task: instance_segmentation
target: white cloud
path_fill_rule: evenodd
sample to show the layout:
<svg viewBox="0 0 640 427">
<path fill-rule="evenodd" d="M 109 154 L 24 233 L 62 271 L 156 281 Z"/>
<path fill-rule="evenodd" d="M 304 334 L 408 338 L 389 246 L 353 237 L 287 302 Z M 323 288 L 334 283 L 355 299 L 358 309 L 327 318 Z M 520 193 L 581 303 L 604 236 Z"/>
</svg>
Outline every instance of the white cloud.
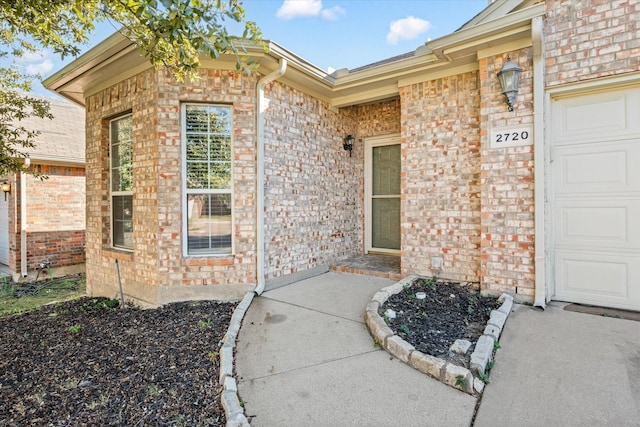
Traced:
<svg viewBox="0 0 640 427">
<path fill-rule="evenodd" d="M 34 62 L 41 61 L 47 56 L 49 55 L 49 52 L 45 50 L 38 50 L 36 51 L 27 51 L 22 54 L 23 55 L 19 57 L 19 62 L 28 63 Z"/>
<path fill-rule="evenodd" d="M 319 16 L 325 20 L 336 20 L 346 13 L 345 9 L 338 6 L 335 6 L 329 9 L 323 9 L 322 4 L 322 0 L 284 0 L 281 6 L 276 13 L 276 16 L 282 19 L 288 20 L 301 17 L 314 17 Z"/>
<path fill-rule="evenodd" d="M 388 44 L 396 45 L 401 40 L 409 40 L 417 38 L 418 36 L 432 28 L 432 24 L 428 21 L 411 16 L 391 22 L 390 26 L 390 30 L 386 38 Z"/>
<path fill-rule="evenodd" d="M 46 58 L 45 60 L 27 65 L 25 69 L 28 74 L 41 75 L 47 74 L 53 69 L 54 65 L 52 61 Z"/>
<path fill-rule="evenodd" d="M 334 6 L 333 8 L 329 9 L 323 9 L 321 13 L 322 18 L 326 20 L 338 20 L 340 16 L 345 15 L 346 11 L 342 8 L 338 6 Z"/>
<path fill-rule="evenodd" d="M 276 16 L 283 19 L 291 19 L 299 17 L 306 17 L 317 16 L 322 10 L 322 0 L 284 0 L 283 5 L 277 10 Z"/>
</svg>

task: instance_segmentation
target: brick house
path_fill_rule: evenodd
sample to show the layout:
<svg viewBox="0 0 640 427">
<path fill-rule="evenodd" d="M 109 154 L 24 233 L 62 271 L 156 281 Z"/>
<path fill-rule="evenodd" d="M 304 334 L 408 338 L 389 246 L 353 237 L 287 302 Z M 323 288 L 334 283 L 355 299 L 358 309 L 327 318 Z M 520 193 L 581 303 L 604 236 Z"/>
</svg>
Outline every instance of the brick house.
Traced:
<svg viewBox="0 0 640 427">
<path fill-rule="evenodd" d="M 54 275 L 84 272 L 85 254 L 85 204 L 84 109 L 66 100 L 49 100 L 54 120 L 30 117 L 20 121 L 20 125 L 29 130 L 38 130 L 40 134 L 35 141 L 35 147 L 26 150 L 29 154 L 29 168 L 48 177 L 42 180 L 29 174 L 10 174 L 0 178 L 0 183 L 9 183 L 11 192 L 0 194 L 0 263 L 2 271 L 16 280 L 26 277 L 33 277 L 42 262 L 49 261 Z"/>
<path fill-rule="evenodd" d="M 325 271 L 338 260 L 369 253 L 385 253 L 401 257 L 401 274 L 431 275 L 478 283 L 484 293 L 511 292 L 518 300 L 543 306 L 550 298 L 640 310 L 640 173 L 632 165 L 640 163 L 640 1 L 497 0 L 456 32 L 432 41 L 410 53 L 361 68 L 327 73 L 271 41 L 269 52 L 250 51 L 260 65 L 257 77 L 235 72 L 233 57 L 204 62 L 199 82 L 179 84 L 164 70 L 154 70 L 127 39 L 115 34 L 44 82 L 47 87 L 87 108 L 87 283 L 91 293 L 115 296 L 117 259 L 127 295 L 149 305 L 190 298 L 237 299 L 248 290 L 273 287 Z M 509 59 L 522 69 L 514 110 L 509 112 L 497 75 Z M 354 136 L 353 152 L 343 150 L 346 135 Z"/>
</svg>

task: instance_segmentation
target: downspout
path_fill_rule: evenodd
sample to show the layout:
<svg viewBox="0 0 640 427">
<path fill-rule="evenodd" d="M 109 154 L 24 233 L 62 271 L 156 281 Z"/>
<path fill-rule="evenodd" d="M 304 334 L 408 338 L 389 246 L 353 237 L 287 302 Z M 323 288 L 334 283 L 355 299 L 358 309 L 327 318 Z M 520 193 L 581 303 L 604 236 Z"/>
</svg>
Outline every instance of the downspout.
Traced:
<svg viewBox="0 0 640 427">
<path fill-rule="evenodd" d="M 259 295 L 264 291 L 265 285 L 265 249 L 264 226 L 264 186 L 265 182 L 264 163 L 264 117 L 270 101 L 264 97 L 264 90 L 266 85 L 284 75 L 286 71 L 287 65 L 287 60 L 281 57 L 279 68 L 263 77 L 258 81 L 257 88 L 258 93 L 257 100 L 257 130 L 256 134 L 257 144 L 257 153 L 256 160 L 257 164 L 256 213 L 257 220 L 256 241 L 256 245 L 257 283 L 254 291 Z"/>
<path fill-rule="evenodd" d="M 546 185 L 545 174 L 544 104 L 545 84 L 543 48 L 543 17 L 534 17 L 532 21 L 533 74 L 534 144 L 534 170 L 535 236 L 534 248 L 535 256 L 535 277 L 534 306 L 544 309 L 546 305 L 546 254 L 545 231 L 545 212 L 546 208 L 545 197 L 545 189 Z"/>
<path fill-rule="evenodd" d="M 20 218 L 21 230 L 20 238 L 21 254 L 21 277 L 26 278 L 28 274 L 27 263 L 27 193 L 26 172 L 20 172 L 20 210 L 21 214 Z M 30 159 L 27 157 L 24 162 L 24 167 L 27 168 L 30 166 Z"/>
</svg>

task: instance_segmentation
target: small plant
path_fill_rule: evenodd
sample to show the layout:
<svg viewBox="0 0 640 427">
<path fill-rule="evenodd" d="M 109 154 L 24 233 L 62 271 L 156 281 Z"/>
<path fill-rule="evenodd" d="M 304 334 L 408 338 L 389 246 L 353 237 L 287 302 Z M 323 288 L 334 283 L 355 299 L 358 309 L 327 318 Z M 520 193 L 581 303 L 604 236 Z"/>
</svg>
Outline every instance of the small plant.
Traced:
<svg viewBox="0 0 640 427">
<path fill-rule="evenodd" d="M 213 351 L 208 353 L 208 356 L 211 361 L 215 363 L 217 360 L 219 356 L 219 352 L 215 351 Z"/>
<path fill-rule="evenodd" d="M 407 325 L 405 324 L 401 324 L 403 325 L 400 325 L 399 329 L 406 334 L 409 334 L 409 329 Z"/>
<path fill-rule="evenodd" d="M 151 384 L 147 389 L 147 394 L 151 397 L 155 397 L 159 396 L 162 391 L 156 384 Z"/>
<path fill-rule="evenodd" d="M 423 318 L 427 318 L 428 315 L 427 314 L 424 310 L 421 314 L 421 315 Z"/>
<path fill-rule="evenodd" d="M 201 328 L 206 328 L 211 326 L 212 324 L 212 320 L 210 319 L 205 320 L 207 321 L 202 320 L 198 321 L 200 322 L 198 323 Z"/>
<path fill-rule="evenodd" d="M 410 300 L 412 300 L 416 299 L 416 295 L 415 294 L 411 294 L 406 297 Z"/>
<path fill-rule="evenodd" d="M 74 377 L 66 379 L 61 385 L 60 384 L 61 389 L 65 391 L 72 390 L 76 388 L 77 388 L 80 383 L 80 380 Z"/>
<path fill-rule="evenodd" d="M 472 305 L 468 305 L 467 308 L 467 313 L 469 314 L 473 314 L 475 310 L 473 306 Z"/>
<path fill-rule="evenodd" d="M 490 371 L 493 367 L 495 363 L 495 359 L 490 359 L 488 363 L 486 369 L 488 371 Z"/>
<path fill-rule="evenodd" d="M 384 314 L 383 317 L 384 322 L 388 325 L 389 323 L 390 318 L 389 317 L 387 314 Z"/>
<path fill-rule="evenodd" d="M 79 332 L 81 329 L 81 325 L 77 325 L 77 324 L 69 327 L 69 331 L 74 334 Z"/>
<path fill-rule="evenodd" d="M 380 348 L 381 346 L 381 342 L 377 339 L 375 339 L 374 342 L 374 348 Z"/>
<path fill-rule="evenodd" d="M 499 342 L 498 341 L 494 341 L 494 345 L 493 346 L 494 350 L 497 350 L 501 348 L 501 346 Z"/>
<path fill-rule="evenodd" d="M 409 283 L 405 283 L 403 286 L 404 291 L 405 290 L 408 290 L 410 288 L 410 284 Z"/>
<path fill-rule="evenodd" d="M 467 379 L 462 375 L 458 375 L 456 378 L 455 387 L 459 387 L 462 390 L 466 390 L 467 386 Z"/>
<path fill-rule="evenodd" d="M 487 373 L 479 372 L 477 374 L 479 379 L 485 384 L 489 384 L 490 383 L 489 379 L 489 375 Z"/>
</svg>

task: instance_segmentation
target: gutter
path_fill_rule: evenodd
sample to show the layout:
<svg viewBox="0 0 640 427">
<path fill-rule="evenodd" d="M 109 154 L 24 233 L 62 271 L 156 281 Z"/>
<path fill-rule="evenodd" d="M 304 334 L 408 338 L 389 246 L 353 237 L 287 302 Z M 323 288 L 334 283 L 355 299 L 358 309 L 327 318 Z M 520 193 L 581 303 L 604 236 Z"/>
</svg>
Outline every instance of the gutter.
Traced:
<svg viewBox="0 0 640 427">
<path fill-rule="evenodd" d="M 256 254 L 257 274 L 256 287 L 254 291 L 260 296 L 265 289 L 265 252 L 264 223 L 265 216 L 264 209 L 264 185 L 265 181 L 264 164 L 264 129 L 265 113 L 270 101 L 264 96 L 265 85 L 281 77 L 285 74 L 287 67 L 287 60 L 281 57 L 279 68 L 268 74 L 260 79 L 257 84 L 258 95 L 257 100 L 257 126 L 256 130 L 257 148 L 257 156 L 256 161 L 257 165 L 256 212 L 257 221 L 256 232 Z"/>
<path fill-rule="evenodd" d="M 535 208 L 534 215 L 535 226 L 534 255 L 535 282 L 534 291 L 534 306 L 544 309 L 546 304 L 546 254 L 545 231 L 545 213 L 546 209 L 545 194 L 546 183 L 545 178 L 545 155 L 544 124 L 545 82 L 543 48 L 543 17 L 534 17 L 532 21 L 533 74 L 533 99 L 534 121 L 533 125 L 534 143 L 534 204 Z"/>
<path fill-rule="evenodd" d="M 21 226 L 21 235 L 20 239 L 21 253 L 21 277 L 26 278 L 28 274 L 27 263 L 27 193 L 26 172 L 20 172 L 20 206 L 21 218 L 20 222 Z M 26 157 L 24 163 L 25 168 L 30 167 L 30 158 Z"/>
</svg>

